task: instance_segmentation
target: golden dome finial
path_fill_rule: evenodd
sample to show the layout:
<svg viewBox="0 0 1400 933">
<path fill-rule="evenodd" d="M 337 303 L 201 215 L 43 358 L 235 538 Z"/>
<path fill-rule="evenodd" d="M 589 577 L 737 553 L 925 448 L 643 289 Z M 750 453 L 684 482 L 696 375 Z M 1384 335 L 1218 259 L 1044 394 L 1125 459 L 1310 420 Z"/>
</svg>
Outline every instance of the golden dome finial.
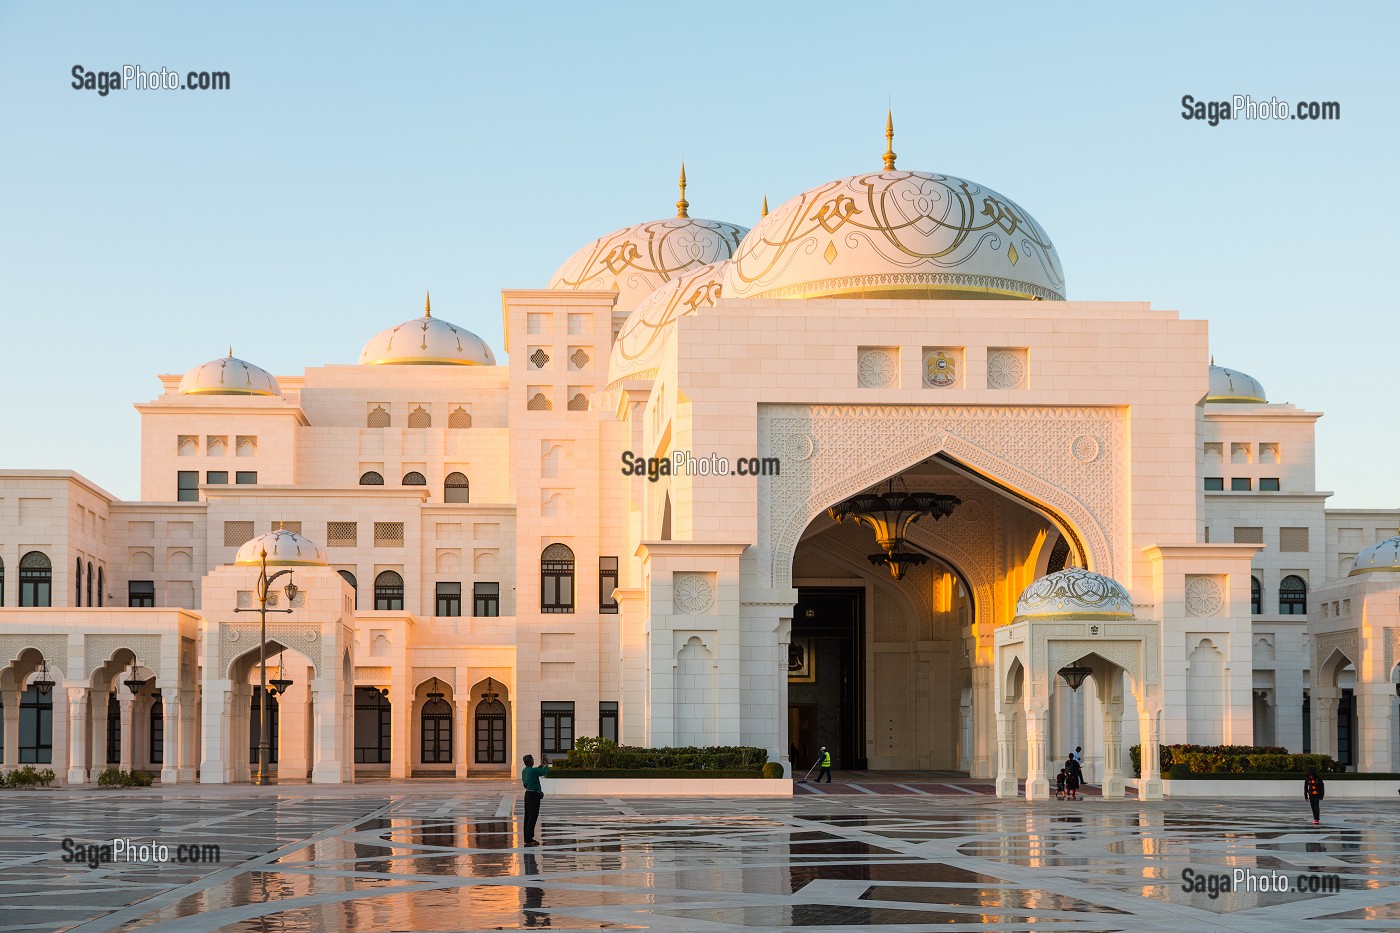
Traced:
<svg viewBox="0 0 1400 933">
<path fill-rule="evenodd" d="M 228 350 L 228 358 L 233 358 L 233 353 L 231 344 L 230 343 Z"/>
<path fill-rule="evenodd" d="M 1215 366 L 1215 358 L 1213 354 L 1212 354 L 1210 358 L 1210 364 L 1211 366 Z"/>
<path fill-rule="evenodd" d="M 761 216 L 765 217 L 768 215 L 769 211 L 766 193 L 763 198 L 761 213 Z"/>
<path fill-rule="evenodd" d="M 431 311 L 430 292 L 425 289 L 425 311 L 424 318 L 431 318 Z"/>
<path fill-rule="evenodd" d="M 682 161 L 679 178 L 679 184 L 680 198 L 676 203 L 678 218 L 689 218 L 688 211 L 689 204 L 685 197 L 685 193 L 687 186 L 687 182 L 684 161 Z"/>
<path fill-rule="evenodd" d="M 892 149 L 893 132 L 892 113 L 892 108 L 887 111 L 887 119 L 885 135 L 887 142 L 887 149 L 883 155 L 885 171 L 891 171 L 895 170 L 896 153 Z"/>
</svg>

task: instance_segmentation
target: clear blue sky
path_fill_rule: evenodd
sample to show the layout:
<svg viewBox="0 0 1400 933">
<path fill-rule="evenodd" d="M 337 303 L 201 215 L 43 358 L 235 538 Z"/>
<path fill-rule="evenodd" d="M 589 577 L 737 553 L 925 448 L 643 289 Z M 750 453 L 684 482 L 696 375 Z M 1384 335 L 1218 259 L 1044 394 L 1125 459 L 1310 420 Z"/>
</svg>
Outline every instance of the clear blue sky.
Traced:
<svg viewBox="0 0 1400 933">
<path fill-rule="evenodd" d="M 139 420 L 131 405 L 158 395 L 157 372 L 180 372 L 233 349 L 277 374 L 354 360 L 368 335 L 420 312 L 424 288 L 432 288 L 435 314 L 474 329 L 501 351 L 500 289 L 539 287 L 572 250 L 615 227 L 672 213 L 678 161 L 687 160 L 691 214 L 752 225 L 765 192 L 773 205 L 821 181 L 879 167 L 886 99 L 894 105 L 900 166 L 973 177 L 1015 199 L 1038 218 L 1058 245 L 1074 300 L 1143 300 L 1209 321 L 1216 360 L 1258 376 L 1273 399 L 1327 412 L 1319 427 L 1319 487 L 1337 491 L 1332 505 L 1395 507 L 1396 428 L 1397 104 L 1393 64 L 1398 5 L 1196 4 L 704 4 L 694 19 L 657 3 L 335 5 L 0 3 L 0 311 L 4 325 L 0 468 L 74 468 L 126 499 L 138 495 Z M 1207 125 L 1181 119 L 1185 95 L 1340 101 L 1342 121 Z M 80 92 L 70 87 L 72 67 L 230 71 L 229 92 Z"/>
</svg>

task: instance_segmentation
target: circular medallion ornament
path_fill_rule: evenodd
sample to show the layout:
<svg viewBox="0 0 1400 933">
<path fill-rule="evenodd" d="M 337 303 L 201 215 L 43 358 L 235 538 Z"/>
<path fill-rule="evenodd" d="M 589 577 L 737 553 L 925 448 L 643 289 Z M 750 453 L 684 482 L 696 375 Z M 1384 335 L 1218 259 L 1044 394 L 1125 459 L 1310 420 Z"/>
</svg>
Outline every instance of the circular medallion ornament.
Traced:
<svg viewBox="0 0 1400 933">
<path fill-rule="evenodd" d="M 1198 576 L 1188 578 L 1185 588 L 1186 609 L 1192 616 L 1215 616 L 1223 606 L 1223 595 L 1219 582 L 1209 577 Z"/>
<path fill-rule="evenodd" d="M 237 629 L 228 629 L 226 633 L 225 637 L 228 642 L 235 643 L 239 640 L 240 636 Z"/>
<path fill-rule="evenodd" d="M 784 452 L 789 457 L 798 461 L 808 461 L 814 453 L 814 439 L 808 434 L 795 434 L 787 437 L 784 443 Z"/>
<path fill-rule="evenodd" d="M 237 607 L 243 609 L 251 608 L 252 604 L 252 595 L 251 591 L 239 591 L 237 594 Z"/>
<path fill-rule="evenodd" d="M 1025 373 L 1024 363 L 1018 355 L 1010 351 L 997 351 L 988 356 L 988 382 L 990 388 L 1005 389 L 1017 388 L 1023 383 Z"/>
<path fill-rule="evenodd" d="M 714 587 L 705 575 L 696 573 L 682 573 L 676 575 L 674 590 L 674 602 L 677 609 L 684 614 L 693 615 L 705 613 L 712 607 L 714 600 Z"/>
<path fill-rule="evenodd" d="M 1097 460 L 1101 452 L 1101 445 L 1096 438 L 1086 435 L 1080 435 L 1074 439 L 1071 445 L 1071 454 L 1078 461 L 1084 463 L 1090 463 Z"/>
<path fill-rule="evenodd" d="M 859 360 L 859 382 L 862 387 L 871 388 L 888 387 L 895 379 L 895 363 L 891 354 L 882 350 L 870 350 L 862 353 Z"/>
</svg>

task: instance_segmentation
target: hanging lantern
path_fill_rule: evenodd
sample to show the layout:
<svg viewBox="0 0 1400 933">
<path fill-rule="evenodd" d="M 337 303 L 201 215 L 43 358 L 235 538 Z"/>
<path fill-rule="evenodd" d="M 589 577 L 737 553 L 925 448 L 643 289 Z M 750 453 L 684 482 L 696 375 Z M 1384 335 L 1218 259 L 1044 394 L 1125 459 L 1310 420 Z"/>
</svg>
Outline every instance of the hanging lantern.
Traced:
<svg viewBox="0 0 1400 933">
<path fill-rule="evenodd" d="M 855 523 L 870 526 L 883 553 L 868 555 L 871 564 L 887 566 L 894 580 L 901 580 L 909 568 L 927 563 L 929 557 L 908 548 L 905 536 L 908 528 L 922 517 L 931 516 L 935 521 L 951 514 L 962 501 L 956 496 L 925 492 L 909 492 L 902 482 L 891 478 L 884 492 L 867 492 L 856 495 L 828 509 L 827 514 L 833 521 L 840 523 L 848 519 Z"/>
<path fill-rule="evenodd" d="M 1083 665 L 1079 659 L 1072 664 L 1060 669 L 1058 673 L 1066 681 L 1073 691 L 1077 691 L 1087 677 L 1093 673 L 1091 668 Z"/>
<path fill-rule="evenodd" d="M 46 658 L 42 661 L 40 675 L 31 682 L 41 696 L 47 696 L 51 691 L 56 683 L 50 674 L 48 662 Z"/>
<path fill-rule="evenodd" d="M 433 701 L 442 700 L 445 695 L 438 687 L 438 679 L 435 675 L 433 678 L 433 689 L 426 694 L 428 700 Z"/>
<path fill-rule="evenodd" d="M 282 653 L 279 651 L 278 660 L 278 677 L 267 681 L 274 689 L 271 695 L 284 694 L 289 687 L 293 685 L 294 681 L 284 676 L 284 668 L 282 664 Z"/>
<path fill-rule="evenodd" d="M 147 679 L 138 679 L 137 670 L 139 666 L 139 660 L 134 660 L 132 665 L 130 677 L 123 682 L 134 696 L 138 694 L 147 681 Z"/>
</svg>

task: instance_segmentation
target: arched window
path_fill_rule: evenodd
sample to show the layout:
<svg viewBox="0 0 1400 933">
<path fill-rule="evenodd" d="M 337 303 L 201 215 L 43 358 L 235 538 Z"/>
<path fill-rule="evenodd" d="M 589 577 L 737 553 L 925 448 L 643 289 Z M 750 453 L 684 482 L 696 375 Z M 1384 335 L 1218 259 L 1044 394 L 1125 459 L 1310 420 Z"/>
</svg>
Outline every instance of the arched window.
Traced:
<svg viewBox="0 0 1400 933">
<path fill-rule="evenodd" d="M 1262 586 L 1260 580 L 1256 577 L 1251 577 L 1251 613 L 1254 615 L 1262 614 Z"/>
<path fill-rule="evenodd" d="M 388 411 L 382 405 L 378 405 L 368 413 L 366 425 L 370 428 L 386 428 L 391 426 L 391 417 Z"/>
<path fill-rule="evenodd" d="M 354 574 L 346 570 L 339 570 L 338 573 L 352 588 L 354 592 L 354 600 L 353 604 L 354 608 L 358 609 L 358 595 L 357 580 Z"/>
<path fill-rule="evenodd" d="M 75 576 L 75 580 L 74 607 L 82 607 L 82 590 L 83 564 L 81 558 L 76 559 Z"/>
<path fill-rule="evenodd" d="M 421 716 L 421 762 L 425 764 L 446 764 L 452 762 L 452 737 L 453 733 L 452 718 L 452 706 L 442 698 L 431 699 L 423 705 Z"/>
<path fill-rule="evenodd" d="M 498 699 L 487 698 L 478 703 L 475 710 L 475 761 L 479 764 L 502 764 L 506 762 L 506 750 L 505 739 L 507 715 L 505 705 Z"/>
<path fill-rule="evenodd" d="M 464 429 L 471 428 L 472 424 L 471 414 L 461 406 L 457 406 L 449 415 L 448 425 L 449 429 Z"/>
<path fill-rule="evenodd" d="M 380 486 L 384 485 L 383 475 L 375 471 L 367 471 L 360 477 L 359 484 L 369 486 Z"/>
<path fill-rule="evenodd" d="M 99 567 L 97 573 L 97 604 L 100 608 L 104 604 L 105 590 L 105 568 Z M 0 572 L 0 585 L 3 585 L 3 574 Z M 0 605 L 3 605 L 3 597 L 0 597 Z"/>
<path fill-rule="evenodd" d="M 426 479 L 422 473 L 415 471 L 411 471 L 403 476 L 402 485 L 407 486 L 426 486 Z"/>
<path fill-rule="evenodd" d="M 396 571 L 383 571 L 375 579 L 375 610 L 387 610 L 402 611 L 404 607 L 404 584 L 403 579 Z"/>
<path fill-rule="evenodd" d="M 431 414 L 421 406 L 418 406 L 409 414 L 407 424 L 409 428 L 426 428 L 431 427 Z"/>
<path fill-rule="evenodd" d="M 1295 575 L 1287 575 L 1281 582 L 1279 588 L 1279 614 L 1298 615 L 1307 615 L 1307 585 L 1303 579 Z"/>
<path fill-rule="evenodd" d="M 52 568 L 49 558 L 43 552 L 33 551 L 27 553 L 21 558 L 19 570 L 20 597 L 19 605 L 23 607 L 48 607 L 52 605 L 51 598 Z"/>
<path fill-rule="evenodd" d="M 88 607 L 94 606 L 94 567 L 90 560 L 87 565 L 86 581 L 87 591 L 86 595 Z"/>
<path fill-rule="evenodd" d="M 447 475 L 444 484 L 444 502 L 451 503 L 469 503 L 469 480 L 462 472 L 452 472 Z"/>
<path fill-rule="evenodd" d="M 164 730 L 163 701 L 161 697 L 156 696 L 151 704 L 149 714 L 149 738 L 150 764 L 163 764 L 163 744 Z"/>
<path fill-rule="evenodd" d="M 574 585 L 575 563 L 573 551 L 563 543 L 553 543 L 544 550 L 541 557 L 541 613 L 574 613 Z"/>
<path fill-rule="evenodd" d="M 354 763 L 359 764 L 382 764 L 391 762 L 391 705 L 385 694 L 387 690 L 382 691 L 374 686 L 357 686 L 354 691 L 355 707 L 354 736 Z"/>
</svg>

